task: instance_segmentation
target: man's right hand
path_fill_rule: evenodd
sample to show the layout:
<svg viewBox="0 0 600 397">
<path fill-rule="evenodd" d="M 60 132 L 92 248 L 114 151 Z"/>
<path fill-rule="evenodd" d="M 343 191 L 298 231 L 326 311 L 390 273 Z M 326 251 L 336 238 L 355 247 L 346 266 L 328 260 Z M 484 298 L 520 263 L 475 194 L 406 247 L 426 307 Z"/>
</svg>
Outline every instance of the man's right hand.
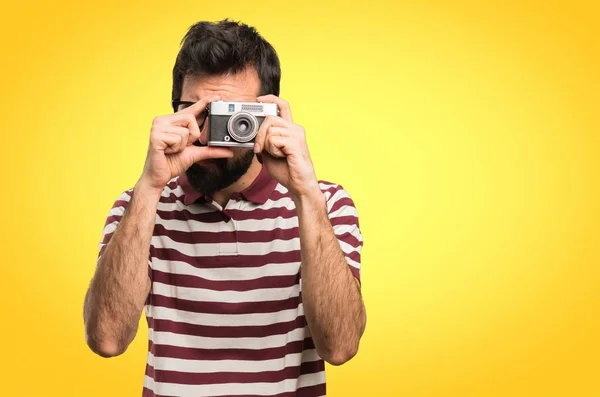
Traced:
<svg viewBox="0 0 600 397">
<path fill-rule="evenodd" d="M 181 174 L 194 163 L 205 159 L 224 158 L 233 157 L 233 153 L 230 149 L 204 146 L 194 146 L 194 142 L 200 138 L 200 132 L 197 119 L 206 108 L 209 102 L 219 100 L 218 95 L 204 98 L 192 105 L 173 114 L 155 117 L 151 130 L 148 152 L 142 175 L 138 183 L 152 190 L 161 191 L 170 179 Z"/>
</svg>

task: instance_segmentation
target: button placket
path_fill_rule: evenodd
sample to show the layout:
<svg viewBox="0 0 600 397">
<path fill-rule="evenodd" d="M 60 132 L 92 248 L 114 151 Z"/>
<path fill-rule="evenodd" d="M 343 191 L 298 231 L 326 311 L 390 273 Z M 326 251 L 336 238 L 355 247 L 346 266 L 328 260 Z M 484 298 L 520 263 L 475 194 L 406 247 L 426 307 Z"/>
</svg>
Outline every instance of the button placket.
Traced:
<svg viewBox="0 0 600 397">
<path fill-rule="evenodd" d="M 220 222 L 220 228 L 221 236 L 220 240 L 219 249 L 220 253 L 224 255 L 238 255 L 237 230 L 237 223 L 227 212 L 228 209 L 234 209 L 238 206 L 238 202 L 234 200 L 230 200 L 226 205 L 223 211 L 224 214 L 229 220 Z M 228 238 L 226 241 L 223 241 L 223 232 L 228 233 L 233 233 L 234 237 L 234 241 Z"/>
</svg>

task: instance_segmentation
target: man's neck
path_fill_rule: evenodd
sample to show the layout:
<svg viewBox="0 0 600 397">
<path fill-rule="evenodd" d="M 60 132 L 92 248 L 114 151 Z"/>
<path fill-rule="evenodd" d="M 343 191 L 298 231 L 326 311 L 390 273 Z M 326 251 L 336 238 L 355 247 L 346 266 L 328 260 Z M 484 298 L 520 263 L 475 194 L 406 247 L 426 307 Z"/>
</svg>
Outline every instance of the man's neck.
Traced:
<svg viewBox="0 0 600 397">
<path fill-rule="evenodd" d="M 251 164 L 246 173 L 236 181 L 236 182 L 224 189 L 216 192 L 212 195 L 213 199 L 223 207 L 226 205 L 230 198 L 233 193 L 242 191 L 252 184 L 261 171 L 262 165 L 258 160 L 255 155 Z"/>
</svg>

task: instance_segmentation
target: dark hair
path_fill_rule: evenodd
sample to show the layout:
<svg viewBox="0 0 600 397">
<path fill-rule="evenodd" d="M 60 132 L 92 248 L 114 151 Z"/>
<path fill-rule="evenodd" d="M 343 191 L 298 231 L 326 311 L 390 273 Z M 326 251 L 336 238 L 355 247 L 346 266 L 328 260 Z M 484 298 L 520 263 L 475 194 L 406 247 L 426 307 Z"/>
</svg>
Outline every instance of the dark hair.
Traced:
<svg viewBox="0 0 600 397">
<path fill-rule="evenodd" d="M 172 100 L 180 100 L 184 78 L 188 76 L 211 76 L 232 73 L 237 73 L 249 66 L 254 67 L 258 74 L 261 84 L 260 95 L 273 94 L 279 96 L 281 73 L 279 59 L 275 50 L 254 28 L 242 23 L 226 19 L 216 23 L 203 21 L 191 26 L 182 41 L 182 45 L 177 57 L 173 70 Z"/>
</svg>

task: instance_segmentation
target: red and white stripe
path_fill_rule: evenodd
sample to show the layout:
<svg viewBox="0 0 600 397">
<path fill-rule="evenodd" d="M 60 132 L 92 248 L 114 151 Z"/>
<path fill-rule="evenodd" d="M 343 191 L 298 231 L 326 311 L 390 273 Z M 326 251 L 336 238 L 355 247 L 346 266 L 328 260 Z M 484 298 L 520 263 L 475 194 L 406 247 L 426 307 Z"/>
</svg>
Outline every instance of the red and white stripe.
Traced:
<svg viewBox="0 0 600 397">
<path fill-rule="evenodd" d="M 182 188 L 175 177 L 164 189 L 157 211 L 156 222 L 150 250 L 149 269 L 152 285 L 145 309 L 149 327 L 149 346 L 143 396 L 325 396 L 324 362 L 317 354 L 304 316 L 300 285 L 300 244 L 297 217 L 293 201 L 284 187 L 278 184 L 263 205 L 240 199 L 230 201 L 223 210 L 206 203 L 184 204 Z M 358 224 L 358 215 L 349 194 L 339 185 L 321 182 L 320 186 L 327 200 L 327 208 L 334 230 L 352 273 L 359 279 L 362 238 Z M 122 194 L 111 209 L 104 229 L 99 256 L 115 230 L 133 192 L 129 190 Z"/>
</svg>

